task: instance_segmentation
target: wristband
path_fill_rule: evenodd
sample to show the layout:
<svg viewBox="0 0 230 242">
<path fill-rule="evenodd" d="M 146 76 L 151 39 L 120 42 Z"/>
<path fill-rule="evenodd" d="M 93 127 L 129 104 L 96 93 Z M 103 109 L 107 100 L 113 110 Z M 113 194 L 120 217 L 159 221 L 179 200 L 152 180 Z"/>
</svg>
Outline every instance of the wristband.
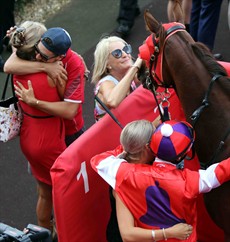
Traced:
<svg viewBox="0 0 230 242">
<path fill-rule="evenodd" d="M 162 230 L 163 234 L 164 240 L 167 241 L 167 238 L 164 227 Z"/>
<path fill-rule="evenodd" d="M 152 232 L 152 237 L 154 242 L 155 242 L 155 231 L 154 230 L 150 231 Z"/>
</svg>

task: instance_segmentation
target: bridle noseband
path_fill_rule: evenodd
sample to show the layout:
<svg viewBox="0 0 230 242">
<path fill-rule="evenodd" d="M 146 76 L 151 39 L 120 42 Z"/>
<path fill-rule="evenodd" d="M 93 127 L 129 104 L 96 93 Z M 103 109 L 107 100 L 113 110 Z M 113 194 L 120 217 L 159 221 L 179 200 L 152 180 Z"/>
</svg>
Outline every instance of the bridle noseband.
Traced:
<svg viewBox="0 0 230 242">
<path fill-rule="evenodd" d="M 168 88 L 172 87 L 172 85 L 168 85 L 164 83 L 162 73 L 162 64 L 163 52 L 165 44 L 169 37 L 173 35 L 175 33 L 179 31 L 185 31 L 185 27 L 184 25 L 179 23 L 174 22 L 167 24 L 163 24 L 163 26 L 166 31 L 166 36 L 162 49 L 159 43 L 159 38 L 153 34 L 149 36 L 146 40 L 145 44 L 144 44 L 139 48 L 140 56 L 140 57 L 148 62 L 148 66 L 147 77 L 145 82 L 143 86 L 152 92 L 154 96 L 162 121 L 166 121 L 168 117 L 167 118 L 168 114 L 167 112 L 162 113 L 162 109 L 157 98 L 158 93 L 156 91 L 158 87 L 162 87 L 165 88 L 165 93 L 168 93 Z"/>
<path fill-rule="evenodd" d="M 148 69 L 148 73 L 146 81 L 146 87 L 149 89 L 155 89 L 155 90 L 159 87 L 169 88 L 173 86 L 165 83 L 164 84 L 162 70 L 163 52 L 166 41 L 174 34 L 179 31 L 186 31 L 185 26 L 179 23 L 174 22 L 167 24 L 163 24 L 163 26 L 166 32 L 166 36 L 162 47 L 160 46 L 159 39 L 158 37 L 153 35 L 149 36 L 152 40 L 152 46 L 148 46 L 151 48 L 153 45 L 152 51 L 150 51 L 149 61 Z M 141 46 L 140 48 L 140 57 L 141 55 Z M 160 67 L 156 66 L 160 64 Z"/>
</svg>

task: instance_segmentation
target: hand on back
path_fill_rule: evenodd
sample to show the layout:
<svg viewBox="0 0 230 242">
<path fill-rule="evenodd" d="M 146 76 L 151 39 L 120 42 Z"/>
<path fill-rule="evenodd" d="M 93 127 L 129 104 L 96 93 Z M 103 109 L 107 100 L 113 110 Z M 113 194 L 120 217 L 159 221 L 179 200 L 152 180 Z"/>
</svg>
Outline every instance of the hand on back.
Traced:
<svg viewBox="0 0 230 242">
<path fill-rule="evenodd" d="M 67 80 L 68 79 L 67 72 L 63 65 L 62 61 L 55 61 L 57 62 L 49 63 L 45 63 L 45 67 L 47 75 L 54 81 L 55 85 L 57 81 L 61 87 L 62 86 L 63 86 Z"/>
</svg>

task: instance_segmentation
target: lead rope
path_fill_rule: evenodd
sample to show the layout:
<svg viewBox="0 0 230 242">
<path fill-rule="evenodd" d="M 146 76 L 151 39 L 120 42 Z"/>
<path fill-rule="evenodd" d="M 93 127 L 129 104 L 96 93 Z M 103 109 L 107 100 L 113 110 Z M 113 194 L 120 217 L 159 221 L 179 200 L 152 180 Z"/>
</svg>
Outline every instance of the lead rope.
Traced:
<svg viewBox="0 0 230 242">
<path fill-rule="evenodd" d="M 200 107 L 196 109 L 190 117 L 190 119 L 191 119 L 193 123 L 193 127 L 195 127 L 196 123 L 204 109 L 205 108 L 209 106 L 209 96 L 212 89 L 213 85 L 219 78 L 223 76 L 224 75 L 218 74 L 217 74 L 213 76 L 209 85 L 209 87 L 206 93 L 205 92 L 205 96 Z"/>
<path fill-rule="evenodd" d="M 212 78 L 207 91 L 200 107 L 196 109 L 190 117 L 193 122 L 193 126 L 194 128 L 200 116 L 204 109 L 205 108 L 209 106 L 209 96 L 212 89 L 213 85 L 219 78 L 223 76 L 224 75 L 219 74 L 215 74 Z M 230 133 L 230 128 L 221 140 L 210 161 L 206 164 L 200 162 L 201 167 L 205 169 L 209 167 L 211 165 L 215 163 L 217 158 L 221 151 L 225 143 L 225 139 L 227 138 Z"/>
<path fill-rule="evenodd" d="M 154 62 L 155 62 L 155 57 L 153 54 L 150 59 L 150 63 L 149 68 L 148 75 L 146 79 L 146 85 L 147 89 L 151 91 L 153 95 L 158 108 L 162 123 L 163 122 L 167 120 L 170 120 L 168 119 L 164 119 L 168 116 L 169 118 L 168 109 L 166 109 L 164 110 L 165 116 L 163 115 L 162 110 L 160 107 L 160 105 L 157 98 L 157 94 L 156 89 L 158 86 L 154 79 L 153 78 L 151 74 L 152 67 Z M 155 67 L 156 69 L 156 66 Z"/>
<path fill-rule="evenodd" d="M 95 95 L 95 99 L 104 109 L 110 116 L 119 126 L 122 130 L 123 128 L 123 127 L 119 121 L 118 120 L 108 108 L 101 100 L 97 95 Z"/>
</svg>

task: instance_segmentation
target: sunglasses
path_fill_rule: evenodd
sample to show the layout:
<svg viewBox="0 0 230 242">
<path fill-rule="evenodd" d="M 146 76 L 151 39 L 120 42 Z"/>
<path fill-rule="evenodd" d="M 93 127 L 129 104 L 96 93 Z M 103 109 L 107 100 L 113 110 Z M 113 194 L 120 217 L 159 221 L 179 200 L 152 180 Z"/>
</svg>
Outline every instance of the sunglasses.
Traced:
<svg viewBox="0 0 230 242">
<path fill-rule="evenodd" d="M 46 62 L 51 59 L 57 57 L 56 55 L 50 57 L 41 52 L 39 48 L 38 49 L 38 44 L 37 42 L 34 46 L 35 50 L 41 57 L 42 61 Z"/>
<path fill-rule="evenodd" d="M 112 56 L 116 58 L 117 59 L 121 58 L 122 56 L 122 52 L 125 52 L 126 54 L 130 54 L 132 53 L 132 49 L 131 45 L 128 44 L 124 46 L 123 49 L 117 49 L 111 52 Z"/>
</svg>

